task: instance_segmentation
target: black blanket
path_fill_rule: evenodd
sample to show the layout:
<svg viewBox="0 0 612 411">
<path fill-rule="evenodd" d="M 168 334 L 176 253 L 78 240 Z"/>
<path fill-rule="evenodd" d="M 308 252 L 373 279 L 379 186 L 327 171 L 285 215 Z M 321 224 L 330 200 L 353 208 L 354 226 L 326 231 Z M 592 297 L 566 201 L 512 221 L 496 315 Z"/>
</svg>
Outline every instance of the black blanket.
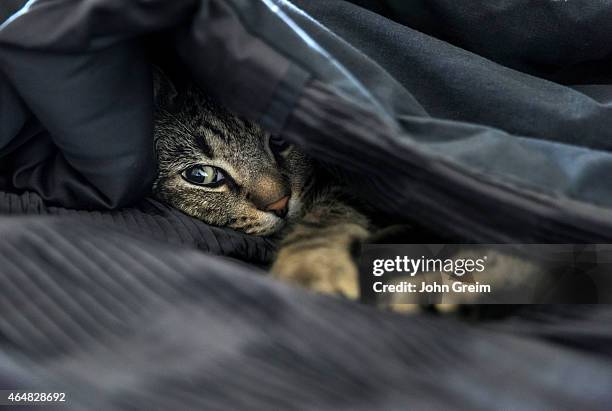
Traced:
<svg viewBox="0 0 612 411">
<path fill-rule="evenodd" d="M 451 0 L 360 2 L 372 11 L 343 1 L 241 1 L 237 0 L 129 1 L 10 0 L 0 9 L 0 213 L 0 308 L 0 388 L 68 392 L 68 409 L 483 409 L 610 409 L 612 379 L 610 310 L 607 306 L 527 308 L 505 321 L 475 325 L 429 316 L 404 317 L 286 287 L 260 275 L 274 248 L 269 241 L 206 225 L 145 197 L 155 172 L 151 131 L 150 62 L 161 62 L 179 77 L 189 75 L 228 107 L 282 134 L 341 176 L 382 220 L 420 225 L 437 234 L 473 241 L 605 242 L 612 237 L 610 78 L 609 18 L 612 8 L 604 2 L 500 0 L 465 4 Z"/>
<path fill-rule="evenodd" d="M 192 409 L 197 410 L 256 409 L 370 410 L 377 409 L 427 410 L 470 409 L 480 410 L 573 409 L 605 410 L 610 407 L 612 374 L 610 321 L 612 317 L 609 307 L 543 308 L 481 329 L 441 318 L 405 317 L 294 289 L 262 277 L 245 265 L 150 239 L 132 237 L 93 223 L 71 224 L 69 219 L 0 219 L 3 240 L 0 250 L 2 293 L 0 380 L 4 388 L 68 392 L 67 409 L 96 410 Z"/>
</svg>

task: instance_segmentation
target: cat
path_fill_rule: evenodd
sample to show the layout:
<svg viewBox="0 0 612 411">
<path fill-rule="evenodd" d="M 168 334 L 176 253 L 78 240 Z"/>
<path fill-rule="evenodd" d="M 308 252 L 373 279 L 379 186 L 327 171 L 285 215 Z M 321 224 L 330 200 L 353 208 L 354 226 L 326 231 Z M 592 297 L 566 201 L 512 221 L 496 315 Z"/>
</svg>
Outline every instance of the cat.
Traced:
<svg viewBox="0 0 612 411">
<path fill-rule="evenodd" d="M 355 249 L 369 236 L 369 220 L 347 202 L 341 186 L 334 183 L 333 178 L 296 147 L 278 136 L 270 135 L 257 124 L 235 115 L 213 101 L 193 83 L 179 93 L 173 84 L 158 68 L 154 72 L 155 113 L 154 118 L 154 136 L 158 167 L 158 175 L 153 187 L 154 196 L 185 213 L 212 225 L 231 228 L 251 235 L 275 237 L 278 241 L 278 250 L 270 271 L 273 276 L 320 292 L 343 295 L 353 299 L 359 296 L 358 270 L 354 259 Z"/>
<path fill-rule="evenodd" d="M 208 224 L 235 229 L 251 235 L 274 237 L 278 242 L 278 250 L 269 271 L 272 276 L 317 291 L 356 299 L 360 296 L 359 277 L 355 257 L 361 243 L 387 237 L 398 228 L 401 235 L 403 226 L 392 226 L 376 231 L 377 226 L 356 208 L 342 185 L 298 148 L 277 136 L 271 135 L 256 124 L 233 114 L 212 100 L 194 84 L 188 85 L 179 93 L 170 80 L 159 70 L 155 70 L 154 92 L 155 96 L 154 139 L 158 165 L 158 175 L 153 187 L 154 197 Z M 398 311 L 421 311 L 416 299 L 404 300 L 393 295 L 391 300 L 377 302 L 378 307 Z M 451 304 L 434 304 L 435 309 L 456 311 L 461 304 L 478 302 L 471 297 L 464 300 L 453 300 Z M 510 265 L 502 263 L 509 260 L 500 255 L 496 259 L 502 262 L 490 277 L 503 277 Z"/>
</svg>

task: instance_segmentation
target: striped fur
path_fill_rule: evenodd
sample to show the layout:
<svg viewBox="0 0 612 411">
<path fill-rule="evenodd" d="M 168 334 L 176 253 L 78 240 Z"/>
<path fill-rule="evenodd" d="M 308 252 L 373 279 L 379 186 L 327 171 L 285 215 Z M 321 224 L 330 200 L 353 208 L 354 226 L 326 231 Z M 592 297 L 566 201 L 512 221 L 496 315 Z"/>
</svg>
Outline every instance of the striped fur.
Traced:
<svg viewBox="0 0 612 411">
<path fill-rule="evenodd" d="M 212 101 L 194 85 L 179 95 L 169 81 L 158 71 L 155 84 L 156 98 L 155 141 L 158 163 L 158 177 L 154 185 L 155 196 L 187 214 L 213 225 L 227 227 L 253 235 L 278 237 L 280 246 L 271 271 L 276 276 L 320 291 L 344 294 L 356 298 L 358 291 L 357 270 L 351 253 L 357 243 L 367 237 L 368 220 L 337 196 L 339 189 L 329 177 L 321 178 L 312 161 L 292 145 L 276 153 L 269 142 L 270 137 L 260 126 L 232 114 Z M 226 176 L 226 184 L 213 188 L 195 185 L 185 180 L 180 173 L 197 163 L 221 168 Z M 287 215 L 283 217 L 261 209 L 260 203 L 271 203 L 286 194 L 290 195 Z"/>
</svg>

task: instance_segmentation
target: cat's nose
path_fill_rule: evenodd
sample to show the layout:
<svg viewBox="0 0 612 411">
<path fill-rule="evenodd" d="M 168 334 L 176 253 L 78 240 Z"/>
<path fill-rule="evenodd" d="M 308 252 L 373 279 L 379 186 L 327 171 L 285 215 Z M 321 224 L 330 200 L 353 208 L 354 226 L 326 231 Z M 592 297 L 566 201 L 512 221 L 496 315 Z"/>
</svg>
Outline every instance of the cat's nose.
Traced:
<svg viewBox="0 0 612 411">
<path fill-rule="evenodd" d="M 290 196 L 285 196 L 267 205 L 265 211 L 274 212 L 278 217 L 283 218 L 287 215 L 288 207 L 288 203 Z"/>
</svg>

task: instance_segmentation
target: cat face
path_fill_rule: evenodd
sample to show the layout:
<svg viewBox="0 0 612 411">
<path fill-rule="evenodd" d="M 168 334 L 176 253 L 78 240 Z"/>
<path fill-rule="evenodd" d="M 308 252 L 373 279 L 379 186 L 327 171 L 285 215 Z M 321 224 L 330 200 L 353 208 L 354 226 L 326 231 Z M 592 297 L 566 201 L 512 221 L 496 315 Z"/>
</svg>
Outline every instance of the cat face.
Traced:
<svg viewBox="0 0 612 411">
<path fill-rule="evenodd" d="M 156 93 L 166 93 L 157 100 L 154 133 L 159 172 L 154 187 L 154 195 L 183 212 L 213 225 L 229 227 L 249 234 L 266 236 L 276 232 L 301 214 L 303 189 L 310 184 L 310 165 L 308 159 L 291 145 L 276 137 L 271 136 L 255 124 L 242 119 L 215 105 L 195 87 L 189 89 L 179 98 L 156 86 Z"/>
</svg>

